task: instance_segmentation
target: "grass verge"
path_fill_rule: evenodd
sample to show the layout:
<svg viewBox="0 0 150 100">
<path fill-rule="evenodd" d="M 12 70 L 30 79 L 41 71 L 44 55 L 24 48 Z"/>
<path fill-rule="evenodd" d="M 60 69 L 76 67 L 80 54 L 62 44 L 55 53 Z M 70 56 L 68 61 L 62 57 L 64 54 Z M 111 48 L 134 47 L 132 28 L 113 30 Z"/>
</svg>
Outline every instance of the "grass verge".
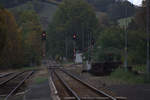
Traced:
<svg viewBox="0 0 150 100">
<path fill-rule="evenodd" d="M 146 65 L 136 65 L 138 66 L 134 66 L 133 69 L 135 71 L 146 73 Z"/>
<path fill-rule="evenodd" d="M 40 68 L 36 66 L 32 66 L 30 67 L 23 67 L 18 70 L 34 70 Z"/>
<path fill-rule="evenodd" d="M 67 65 L 75 64 L 74 63 L 74 62 L 69 61 L 71 62 L 67 61 L 67 62 L 64 61 L 60 63 L 64 66 Z"/>
<path fill-rule="evenodd" d="M 35 79 L 35 83 L 39 84 L 44 82 L 48 80 L 48 78 L 46 77 L 38 77 Z"/>
<path fill-rule="evenodd" d="M 132 72 L 126 71 L 122 68 L 119 68 L 117 69 L 113 72 L 111 73 L 110 78 L 111 79 L 115 79 L 125 82 L 123 83 L 132 84 L 137 84 L 150 83 L 150 80 L 148 80 L 146 79 L 146 75 L 139 75 L 135 74 Z"/>
</svg>

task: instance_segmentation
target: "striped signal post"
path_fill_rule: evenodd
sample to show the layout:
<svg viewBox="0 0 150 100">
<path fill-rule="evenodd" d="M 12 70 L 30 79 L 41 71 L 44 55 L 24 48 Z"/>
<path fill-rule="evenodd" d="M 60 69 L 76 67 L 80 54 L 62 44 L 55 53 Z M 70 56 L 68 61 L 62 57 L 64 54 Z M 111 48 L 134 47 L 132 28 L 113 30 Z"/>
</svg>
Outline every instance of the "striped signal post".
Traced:
<svg viewBox="0 0 150 100">
<path fill-rule="evenodd" d="M 73 50 L 74 60 L 76 56 L 76 46 L 77 34 L 75 32 L 73 35 L 73 42 L 74 48 Z"/>
<path fill-rule="evenodd" d="M 41 39 L 42 37 L 41 41 L 42 39 L 42 54 L 44 60 L 46 56 L 46 32 L 44 30 L 42 33 Z"/>
</svg>

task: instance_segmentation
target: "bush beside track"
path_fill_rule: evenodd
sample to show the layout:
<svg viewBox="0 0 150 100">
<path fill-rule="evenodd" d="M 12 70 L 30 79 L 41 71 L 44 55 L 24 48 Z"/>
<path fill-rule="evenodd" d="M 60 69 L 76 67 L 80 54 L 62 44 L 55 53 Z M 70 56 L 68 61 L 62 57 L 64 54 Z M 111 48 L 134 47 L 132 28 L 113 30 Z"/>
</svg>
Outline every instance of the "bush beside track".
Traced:
<svg viewBox="0 0 150 100">
<path fill-rule="evenodd" d="M 122 68 L 118 68 L 113 72 L 111 73 L 109 78 L 113 80 L 114 79 L 116 79 L 125 82 L 123 83 L 132 84 L 137 84 L 150 83 L 150 80 L 147 79 L 145 74 L 137 74 L 130 71 L 128 71 Z"/>
</svg>

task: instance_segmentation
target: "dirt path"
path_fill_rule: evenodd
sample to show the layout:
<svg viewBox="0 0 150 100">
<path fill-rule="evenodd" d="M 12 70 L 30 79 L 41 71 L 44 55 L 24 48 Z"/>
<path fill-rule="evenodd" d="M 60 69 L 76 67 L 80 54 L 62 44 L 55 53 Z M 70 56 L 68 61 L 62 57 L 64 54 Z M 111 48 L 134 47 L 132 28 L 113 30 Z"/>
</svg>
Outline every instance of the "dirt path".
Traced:
<svg viewBox="0 0 150 100">
<path fill-rule="evenodd" d="M 128 100 L 150 100 L 150 85 L 149 84 L 145 84 L 143 85 L 113 85 L 109 87 L 110 89 L 118 95 L 124 96 L 128 98 Z"/>
<path fill-rule="evenodd" d="M 34 84 L 29 87 L 29 89 L 24 98 L 24 100 L 51 100 L 50 97 L 51 99 L 50 95 L 50 91 L 47 79 L 46 81 L 43 82 L 39 84 Z"/>
<path fill-rule="evenodd" d="M 37 72 L 33 77 L 31 81 L 33 82 L 28 85 L 29 86 L 27 90 L 29 91 L 25 94 L 24 99 L 25 100 L 51 100 L 50 91 L 50 89 L 48 81 L 48 72 L 46 67 L 44 66 L 42 67 L 43 69 Z"/>
</svg>

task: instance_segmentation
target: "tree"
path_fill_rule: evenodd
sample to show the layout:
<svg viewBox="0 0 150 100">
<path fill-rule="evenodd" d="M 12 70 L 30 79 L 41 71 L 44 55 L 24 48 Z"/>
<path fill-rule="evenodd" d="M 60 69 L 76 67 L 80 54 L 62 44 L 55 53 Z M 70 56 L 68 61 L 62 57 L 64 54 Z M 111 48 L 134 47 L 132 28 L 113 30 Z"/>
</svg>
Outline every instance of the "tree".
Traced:
<svg viewBox="0 0 150 100">
<path fill-rule="evenodd" d="M 14 17 L 9 11 L 3 8 L 4 9 L 0 9 L 0 66 L 5 67 L 5 68 L 8 67 L 16 67 L 22 64 L 22 45 L 21 47 L 22 40 L 20 30 L 17 25 Z"/>
<path fill-rule="evenodd" d="M 128 30 L 128 35 L 129 33 L 128 37 L 129 47 L 128 49 L 129 55 L 128 59 L 130 64 L 145 64 L 146 56 L 146 45 L 147 47 L 146 43 L 147 45 L 146 40 L 146 22 L 147 24 L 146 18 L 147 20 L 146 15 L 146 4 L 144 0 L 143 5 L 143 6 L 139 8 L 135 15 L 133 20 L 132 21 L 129 25 Z"/>
<path fill-rule="evenodd" d="M 108 28 L 106 28 L 101 32 L 100 33 L 99 38 L 98 38 L 94 52 L 94 59 L 97 61 L 106 61 L 111 59 L 109 59 L 110 57 L 108 56 L 112 56 L 111 60 L 121 60 L 123 48 L 124 45 L 123 30 L 117 27 L 112 26 Z"/>
<path fill-rule="evenodd" d="M 145 31 L 146 29 L 146 25 L 147 21 L 145 20 L 147 20 L 146 15 L 147 17 L 146 10 L 146 0 L 145 2 L 144 0 L 143 5 L 136 13 L 135 18 L 135 22 L 139 27 L 140 28 L 144 29 Z M 150 6 L 150 4 L 148 5 Z M 150 11 L 150 10 L 149 9 L 149 11 Z M 150 7 L 149 7 L 149 8 L 150 8 Z"/>
<path fill-rule="evenodd" d="M 22 31 L 23 41 L 24 41 L 23 45 L 24 51 L 24 57 L 25 65 L 30 65 L 28 64 L 33 63 L 37 64 L 40 63 L 41 55 L 41 46 L 42 46 L 41 42 L 41 38 L 42 28 L 40 24 L 39 19 L 36 13 L 34 12 L 36 11 L 30 10 L 26 10 L 18 12 L 19 13 L 18 20 L 18 24 L 20 27 Z"/>
<path fill-rule="evenodd" d="M 108 13 L 99 12 L 98 15 L 98 23 L 100 28 L 108 27 L 110 24 L 110 20 L 107 14 Z"/>
<path fill-rule="evenodd" d="M 59 7 L 56 12 L 53 19 L 53 22 L 49 25 L 48 34 L 49 40 L 48 38 L 49 50 L 50 54 L 58 54 L 64 56 L 65 52 L 65 47 L 66 43 L 65 40 L 69 41 L 70 43 L 67 42 L 69 47 L 68 46 L 68 51 L 71 51 L 73 55 L 73 42 L 72 38 L 74 33 L 76 33 L 77 34 L 76 47 L 78 50 L 81 49 L 88 47 L 87 40 L 88 42 L 88 34 L 90 33 L 94 33 L 95 29 L 96 31 L 97 23 L 97 19 L 95 14 L 94 11 L 90 5 L 83 0 L 64 0 L 59 6 Z M 84 47 L 82 43 L 84 38 Z M 50 49 L 53 48 L 53 50 Z"/>
<path fill-rule="evenodd" d="M 146 58 L 146 51 L 145 53 L 146 49 L 146 36 L 145 32 L 141 29 L 137 29 L 139 30 L 129 30 L 128 33 L 128 56 L 129 54 L 128 59 L 129 64 L 145 64 Z"/>
</svg>

